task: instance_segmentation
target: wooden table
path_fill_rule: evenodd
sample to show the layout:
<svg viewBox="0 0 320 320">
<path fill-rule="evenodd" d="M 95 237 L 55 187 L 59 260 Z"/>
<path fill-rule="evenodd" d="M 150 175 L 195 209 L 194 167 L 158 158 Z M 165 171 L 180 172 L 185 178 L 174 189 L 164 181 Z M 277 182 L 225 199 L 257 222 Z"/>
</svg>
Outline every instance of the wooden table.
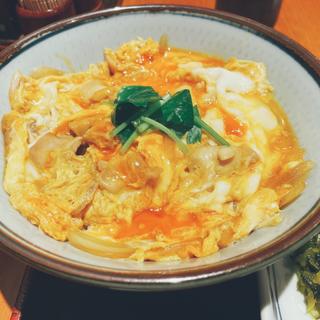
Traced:
<svg viewBox="0 0 320 320">
<path fill-rule="evenodd" d="M 320 57 L 320 0 L 283 0 L 278 20 L 275 26 L 275 29 L 285 34 L 298 42 L 313 53 L 315 56 Z M 213 9 L 215 6 L 215 0 L 136 0 L 122 0 L 122 5 L 124 6 L 144 4 L 170 4 L 198 6 L 200 7 Z M 255 2 L 259 0 L 251 0 Z"/>
<path fill-rule="evenodd" d="M 278 20 L 275 26 L 275 29 L 285 34 L 298 42 L 312 52 L 315 56 L 320 57 L 320 0 L 283 0 L 282 6 Z M 16 295 L 24 269 L 24 265 L 0 253 L 0 320 L 9 320 L 10 310 L 14 303 L 14 296 Z M 138 0 L 122 0 L 121 5 L 124 6 L 144 4 L 166 4 L 189 5 L 197 6 L 211 9 L 215 7 L 215 0 L 146 0 L 142 1 Z"/>
</svg>

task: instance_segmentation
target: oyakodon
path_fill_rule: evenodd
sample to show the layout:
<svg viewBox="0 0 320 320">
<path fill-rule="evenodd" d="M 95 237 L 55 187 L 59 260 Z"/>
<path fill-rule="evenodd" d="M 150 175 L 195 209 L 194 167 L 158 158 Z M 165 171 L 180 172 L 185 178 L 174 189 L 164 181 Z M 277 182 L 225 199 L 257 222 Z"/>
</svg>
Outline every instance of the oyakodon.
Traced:
<svg viewBox="0 0 320 320">
<path fill-rule="evenodd" d="M 241 239 L 257 228 L 275 225 L 281 221 L 281 208 L 296 198 L 304 189 L 306 177 L 313 163 L 303 160 L 303 153 L 285 115 L 274 99 L 272 87 L 267 79 L 265 66 L 261 63 L 233 58 L 226 61 L 200 53 L 168 47 L 164 37 L 158 43 L 151 39 L 137 39 L 124 44 L 117 50 L 106 49 L 104 62 L 90 65 L 87 71 L 67 74 L 59 70 L 43 67 L 26 76 L 18 73 L 13 78 L 9 94 L 12 111 L 3 117 L 6 157 L 4 185 L 13 206 L 48 235 L 60 241 L 68 241 L 75 246 L 91 253 L 113 258 L 129 258 L 137 260 L 172 260 L 206 256 Z"/>
</svg>

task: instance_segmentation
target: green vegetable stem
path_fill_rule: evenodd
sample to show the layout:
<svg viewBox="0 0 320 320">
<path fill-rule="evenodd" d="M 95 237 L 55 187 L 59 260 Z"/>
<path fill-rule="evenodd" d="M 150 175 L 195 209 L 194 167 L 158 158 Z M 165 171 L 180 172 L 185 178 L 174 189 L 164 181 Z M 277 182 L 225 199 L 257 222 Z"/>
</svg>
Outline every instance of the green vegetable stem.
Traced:
<svg viewBox="0 0 320 320">
<path fill-rule="evenodd" d="M 120 140 L 122 144 L 121 153 L 125 153 L 130 147 L 137 137 L 149 130 L 158 130 L 164 133 L 177 143 L 178 148 L 184 153 L 187 153 L 188 149 L 186 145 L 181 138 L 185 135 L 187 144 L 193 144 L 201 141 L 203 130 L 220 144 L 229 146 L 230 144 L 206 123 L 201 118 L 197 107 L 193 105 L 190 91 L 186 89 L 177 92 L 172 96 L 168 95 L 162 98 L 151 86 L 125 86 L 120 90 L 114 103 L 115 107 L 112 117 L 112 122 L 115 127 L 110 134 L 111 138 L 117 136 Z"/>
</svg>

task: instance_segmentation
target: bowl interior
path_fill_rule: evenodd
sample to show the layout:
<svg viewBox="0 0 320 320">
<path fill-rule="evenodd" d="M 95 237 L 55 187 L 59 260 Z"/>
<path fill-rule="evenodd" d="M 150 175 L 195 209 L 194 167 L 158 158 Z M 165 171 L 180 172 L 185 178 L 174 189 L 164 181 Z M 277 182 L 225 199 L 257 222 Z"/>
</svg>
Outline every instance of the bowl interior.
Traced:
<svg viewBox="0 0 320 320">
<path fill-rule="evenodd" d="M 122 43 L 138 37 L 159 39 L 162 34 L 168 34 L 171 46 L 174 46 L 204 52 L 225 58 L 233 56 L 242 59 L 250 59 L 265 62 L 268 72 L 268 77 L 275 89 L 276 97 L 285 110 L 298 136 L 300 142 L 306 151 L 306 157 L 319 164 L 320 154 L 319 142 L 320 138 L 320 94 L 318 85 L 306 69 L 302 66 L 281 47 L 246 29 L 222 19 L 181 12 L 164 11 L 151 13 L 144 11 L 132 13 L 127 12 L 109 17 L 86 21 L 29 41 L 15 58 L 0 68 L 0 95 L 1 115 L 9 111 L 8 90 L 11 77 L 16 70 L 27 73 L 39 66 L 50 66 L 67 70 L 66 59 L 71 62 L 76 70 L 83 70 L 91 63 L 103 60 L 103 47 L 117 48 Z M 58 242 L 45 235 L 32 225 L 11 207 L 6 194 L 1 186 L 0 193 L 0 224 L 27 242 L 43 250 L 72 261 L 117 270 L 168 270 L 168 263 L 147 263 L 143 264 L 130 261 L 112 260 L 93 256 L 80 251 L 66 243 Z M 212 264 L 226 260 L 259 248 L 280 236 L 293 227 L 318 201 L 320 190 L 320 172 L 318 164 L 312 172 L 305 193 L 283 211 L 283 222 L 278 226 L 259 230 L 237 244 L 209 257 L 184 262 L 170 263 L 170 269 L 192 268 Z M 3 154 L 3 138 L 1 134 L 0 149 L 0 169 L 3 176 L 4 159 Z"/>
</svg>

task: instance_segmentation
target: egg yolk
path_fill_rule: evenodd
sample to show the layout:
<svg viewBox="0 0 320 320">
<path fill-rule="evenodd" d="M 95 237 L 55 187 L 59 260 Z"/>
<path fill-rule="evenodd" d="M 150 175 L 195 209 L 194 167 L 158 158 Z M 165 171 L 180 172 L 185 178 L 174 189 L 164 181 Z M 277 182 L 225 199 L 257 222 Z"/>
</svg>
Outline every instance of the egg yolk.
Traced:
<svg viewBox="0 0 320 320">
<path fill-rule="evenodd" d="M 141 211 L 135 214 L 132 220 L 131 224 L 123 221 L 120 222 L 120 228 L 116 237 L 118 238 L 122 238 L 145 235 L 146 234 L 155 234 L 160 232 L 166 235 L 170 235 L 171 231 L 174 229 L 182 227 L 199 227 L 200 220 L 196 215 L 191 213 L 186 215 L 183 217 L 177 217 L 177 215 L 170 214 L 166 213 L 163 209 L 149 209 Z"/>
</svg>

